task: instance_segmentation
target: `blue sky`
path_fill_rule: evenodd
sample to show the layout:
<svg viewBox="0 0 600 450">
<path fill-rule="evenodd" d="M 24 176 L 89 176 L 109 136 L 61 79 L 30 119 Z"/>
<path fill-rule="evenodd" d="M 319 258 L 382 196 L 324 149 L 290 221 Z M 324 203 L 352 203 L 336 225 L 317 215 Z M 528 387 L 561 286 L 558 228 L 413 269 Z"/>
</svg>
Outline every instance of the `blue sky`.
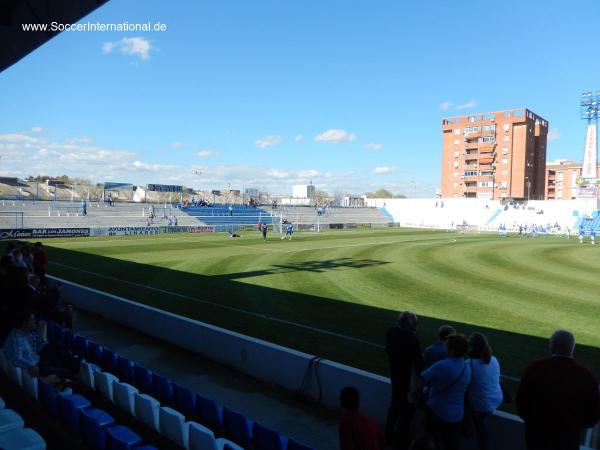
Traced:
<svg viewBox="0 0 600 450">
<path fill-rule="evenodd" d="M 597 28 L 584 24 L 600 13 L 598 0 L 529 2 L 515 1 L 433 1 L 429 2 L 300 0 L 175 2 L 111 0 L 80 22 L 123 23 L 163 22 L 168 28 L 163 32 L 64 32 L 0 74 L 0 175 L 22 176 L 41 174 L 83 176 L 96 181 L 183 184 L 196 188 L 257 187 L 280 193 L 291 193 L 291 185 L 311 181 L 329 193 L 340 191 L 360 193 L 382 187 L 412 196 L 432 196 L 440 182 L 441 139 L 440 120 L 447 116 L 526 106 L 549 121 L 551 130 L 548 158 L 582 159 L 585 128 L 578 115 L 579 94 L 600 87 Z"/>
</svg>

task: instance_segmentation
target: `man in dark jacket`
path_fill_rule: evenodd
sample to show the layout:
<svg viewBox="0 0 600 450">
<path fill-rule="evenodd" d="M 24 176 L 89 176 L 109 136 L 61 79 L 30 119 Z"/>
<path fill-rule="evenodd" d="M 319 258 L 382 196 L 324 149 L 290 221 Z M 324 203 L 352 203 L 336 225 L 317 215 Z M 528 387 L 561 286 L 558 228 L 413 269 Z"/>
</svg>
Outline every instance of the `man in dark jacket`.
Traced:
<svg viewBox="0 0 600 450">
<path fill-rule="evenodd" d="M 424 366 L 424 362 L 419 342 L 416 335 L 417 321 L 416 315 L 408 310 L 399 315 L 398 325 L 390 327 L 386 334 L 386 350 L 389 359 L 392 390 L 392 397 L 387 417 L 385 432 L 385 436 L 388 443 L 396 445 L 400 449 L 407 449 L 410 442 L 409 429 L 414 409 L 413 405 L 409 403 L 408 397 L 413 369 L 419 374 Z"/>
<path fill-rule="evenodd" d="M 575 340 L 571 332 L 560 330 L 554 333 L 550 340 L 550 349 L 553 356 L 532 362 L 527 368 L 521 379 L 517 394 L 516 403 L 518 413 L 525 422 L 526 443 L 529 450 L 579 450 L 582 429 L 591 427 L 600 419 L 600 398 L 598 382 L 593 373 L 573 359 Z"/>
</svg>

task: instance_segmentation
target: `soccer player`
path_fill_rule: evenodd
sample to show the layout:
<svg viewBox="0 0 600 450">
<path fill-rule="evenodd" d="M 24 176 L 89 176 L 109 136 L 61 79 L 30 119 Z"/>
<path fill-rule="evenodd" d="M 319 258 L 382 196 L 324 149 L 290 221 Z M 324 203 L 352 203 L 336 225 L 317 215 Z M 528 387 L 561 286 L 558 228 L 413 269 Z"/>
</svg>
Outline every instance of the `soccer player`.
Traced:
<svg viewBox="0 0 600 450">
<path fill-rule="evenodd" d="M 578 233 L 579 239 L 580 244 L 583 244 L 583 240 L 585 235 L 585 231 L 583 225 L 581 225 L 580 224 Z"/>
<path fill-rule="evenodd" d="M 268 228 L 266 224 L 261 223 L 261 228 L 263 241 L 266 241 L 267 233 Z"/>
<path fill-rule="evenodd" d="M 595 237 L 596 233 L 594 228 L 592 228 L 590 232 L 590 236 L 591 244 L 594 245 L 595 245 Z"/>
<path fill-rule="evenodd" d="M 289 236 L 289 240 L 293 239 L 292 238 L 292 235 L 294 231 L 294 228 L 292 224 L 288 224 L 286 228 L 286 234 L 281 238 L 282 240 Z"/>
<path fill-rule="evenodd" d="M 565 233 L 567 237 L 567 239 L 570 239 L 571 231 L 569 227 L 567 226 L 565 230 Z"/>
</svg>

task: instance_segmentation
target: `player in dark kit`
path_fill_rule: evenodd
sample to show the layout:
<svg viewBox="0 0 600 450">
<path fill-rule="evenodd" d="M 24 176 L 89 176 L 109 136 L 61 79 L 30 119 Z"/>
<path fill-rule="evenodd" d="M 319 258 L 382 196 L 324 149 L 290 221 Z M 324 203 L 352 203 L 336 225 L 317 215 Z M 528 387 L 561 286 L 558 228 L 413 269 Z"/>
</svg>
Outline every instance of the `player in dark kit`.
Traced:
<svg viewBox="0 0 600 450">
<path fill-rule="evenodd" d="M 260 228 L 262 232 L 262 236 L 263 240 L 266 240 L 268 227 L 267 226 L 266 224 L 260 223 L 261 227 Z"/>
</svg>

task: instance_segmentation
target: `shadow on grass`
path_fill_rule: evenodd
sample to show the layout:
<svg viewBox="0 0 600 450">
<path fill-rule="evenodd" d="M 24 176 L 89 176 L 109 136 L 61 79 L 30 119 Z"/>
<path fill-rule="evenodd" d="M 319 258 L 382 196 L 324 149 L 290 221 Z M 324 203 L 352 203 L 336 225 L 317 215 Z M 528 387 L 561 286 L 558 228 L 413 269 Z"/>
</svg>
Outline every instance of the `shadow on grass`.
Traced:
<svg viewBox="0 0 600 450">
<path fill-rule="evenodd" d="M 388 375 L 387 357 L 382 346 L 386 329 L 396 322 L 398 311 L 246 283 L 237 280 L 249 277 L 300 271 L 322 272 L 340 270 L 359 270 L 365 267 L 386 264 L 386 261 L 345 258 L 276 265 L 270 269 L 210 276 L 192 273 L 48 246 L 50 260 L 58 263 L 49 265 L 49 274 L 198 320 L 383 375 Z M 440 324 L 451 324 L 460 332 L 468 334 L 479 330 L 487 335 L 505 375 L 519 377 L 530 360 L 548 355 L 548 340 L 544 338 L 457 322 L 450 322 L 438 318 L 419 316 L 419 337 L 423 347 L 434 341 Z M 577 345 L 576 358 L 599 374 L 600 370 L 600 349 L 591 346 Z M 355 338 L 363 342 L 323 333 L 320 329 Z M 255 315 L 223 308 L 223 305 L 254 313 Z M 292 322 L 301 326 L 274 321 L 270 317 Z"/>
</svg>

